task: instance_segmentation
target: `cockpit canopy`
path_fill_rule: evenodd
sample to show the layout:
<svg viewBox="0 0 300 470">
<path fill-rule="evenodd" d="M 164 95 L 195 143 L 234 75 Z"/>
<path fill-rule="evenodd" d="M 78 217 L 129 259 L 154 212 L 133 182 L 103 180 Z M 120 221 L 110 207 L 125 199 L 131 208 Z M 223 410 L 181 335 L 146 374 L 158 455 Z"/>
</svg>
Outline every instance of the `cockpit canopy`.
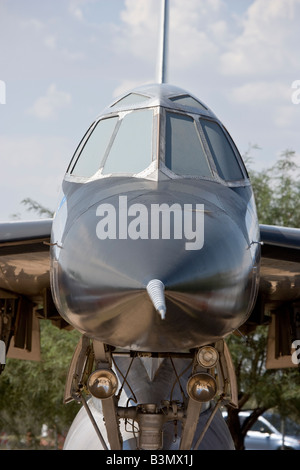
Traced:
<svg viewBox="0 0 300 470">
<path fill-rule="evenodd" d="M 92 125 L 78 147 L 68 169 L 68 174 L 76 179 L 96 179 L 111 176 L 125 176 L 146 177 L 156 171 L 160 171 L 167 177 L 173 178 L 186 177 L 220 180 L 227 183 L 235 183 L 247 179 L 247 174 L 241 158 L 232 140 L 226 130 L 209 109 L 202 103 L 182 90 L 163 84 L 129 93 L 113 103 Z"/>
</svg>

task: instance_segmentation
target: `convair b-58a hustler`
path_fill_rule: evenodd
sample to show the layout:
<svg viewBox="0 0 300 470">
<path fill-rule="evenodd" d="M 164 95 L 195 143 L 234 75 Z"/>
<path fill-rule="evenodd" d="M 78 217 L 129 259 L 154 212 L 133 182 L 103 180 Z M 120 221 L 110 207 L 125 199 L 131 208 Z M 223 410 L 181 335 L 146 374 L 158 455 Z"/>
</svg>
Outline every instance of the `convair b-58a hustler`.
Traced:
<svg viewBox="0 0 300 470">
<path fill-rule="evenodd" d="M 299 230 L 267 226 L 259 226 L 251 184 L 240 154 L 224 126 L 209 108 L 195 96 L 163 81 L 139 87 L 118 98 L 94 121 L 81 141 L 64 176 L 59 204 L 53 220 L 1 224 L 0 270 L 1 317 L 8 319 L 0 331 L 2 344 L 10 347 L 11 354 L 24 350 L 24 356 L 33 354 L 37 317 L 46 317 L 62 326 L 70 325 L 82 334 L 71 363 L 65 390 L 65 402 L 77 400 L 82 406 L 67 436 L 64 449 L 143 449 L 147 450 L 234 449 L 231 437 L 220 411 L 220 405 L 237 406 L 237 391 L 233 366 L 225 339 L 244 325 L 259 325 L 271 308 L 281 320 L 284 311 L 296 312 L 300 296 L 299 277 Z M 281 322 L 281 328 L 291 332 L 293 314 L 289 315 L 290 323 Z M 287 353 L 278 342 L 277 357 Z M 33 331 L 31 342 L 25 331 Z M 6 360 L 2 351 L 2 366 Z"/>
</svg>

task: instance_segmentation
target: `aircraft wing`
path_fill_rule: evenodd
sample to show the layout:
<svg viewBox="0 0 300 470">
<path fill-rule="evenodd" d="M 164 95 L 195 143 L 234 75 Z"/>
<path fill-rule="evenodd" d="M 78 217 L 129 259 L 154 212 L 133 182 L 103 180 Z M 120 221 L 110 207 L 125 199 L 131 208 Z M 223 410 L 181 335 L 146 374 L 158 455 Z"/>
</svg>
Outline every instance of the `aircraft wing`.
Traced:
<svg viewBox="0 0 300 470">
<path fill-rule="evenodd" d="M 50 292 L 50 264 L 49 247 L 52 222 L 52 218 L 33 221 L 19 221 L 0 223 L 0 328 L 1 340 L 10 345 L 8 352 L 8 357 L 39 359 L 39 331 L 38 318 L 48 318 L 62 327 L 63 321 L 56 310 Z"/>
<path fill-rule="evenodd" d="M 300 338 L 300 229 L 294 228 L 265 225 L 260 225 L 260 230 L 262 246 L 262 252 L 259 292 L 257 302 L 253 312 L 247 323 L 248 325 L 270 323 L 269 331 L 268 354 L 267 367 L 290 367 L 297 366 L 291 361 L 292 345 L 293 341 Z"/>
<path fill-rule="evenodd" d="M 49 248 L 52 219 L 0 223 L 0 297 L 1 313 L 0 333 L 5 342 L 10 344 L 8 356 L 12 357 L 34 359 L 39 359 L 38 318 L 48 318 L 60 328 L 68 326 L 58 313 L 53 302 L 50 289 L 50 265 Z M 246 331 L 260 324 L 270 323 L 271 347 L 269 343 L 269 367 L 273 364 L 282 367 L 283 357 L 287 362 L 287 366 L 291 366 L 291 345 L 294 339 L 300 338 L 300 229 L 264 225 L 260 225 L 262 248 L 259 294 L 253 313 L 246 323 Z M 12 332 L 14 337 L 10 340 Z"/>
</svg>

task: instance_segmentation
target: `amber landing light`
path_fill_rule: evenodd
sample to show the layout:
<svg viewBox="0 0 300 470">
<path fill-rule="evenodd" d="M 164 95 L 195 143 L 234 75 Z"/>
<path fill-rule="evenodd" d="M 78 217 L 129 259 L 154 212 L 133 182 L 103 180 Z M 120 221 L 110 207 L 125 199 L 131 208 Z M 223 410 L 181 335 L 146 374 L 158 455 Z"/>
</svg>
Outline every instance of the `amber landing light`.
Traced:
<svg viewBox="0 0 300 470">
<path fill-rule="evenodd" d="M 217 386 L 214 377 L 207 373 L 197 373 L 190 377 L 187 383 L 187 391 L 190 398 L 198 402 L 206 402 L 212 400 L 216 394 L 217 390 Z"/>
<path fill-rule="evenodd" d="M 197 360 L 199 364 L 203 367 L 207 368 L 211 368 L 215 366 L 217 364 L 219 357 L 218 351 L 213 347 L 211 346 L 205 346 L 201 348 L 200 348 L 197 354 Z"/>
<path fill-rule="evenodd" d="M 113 371 L 106 369 L 100 369 L 93 372 L 90 376 L 88 380 L 88 388 L 91 394 L 95 397 L 99 399 L 106 399 L 112 397 L 116 392 L 118 384 L 117 378 Z"/>
</svg>

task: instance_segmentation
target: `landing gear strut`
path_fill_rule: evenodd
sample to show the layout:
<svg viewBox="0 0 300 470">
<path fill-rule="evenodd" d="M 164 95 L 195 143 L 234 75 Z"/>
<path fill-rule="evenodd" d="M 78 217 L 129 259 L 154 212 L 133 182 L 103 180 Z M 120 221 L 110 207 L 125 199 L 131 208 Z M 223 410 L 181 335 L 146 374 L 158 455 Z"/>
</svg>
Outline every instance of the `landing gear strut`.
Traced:
<svg viewBox="0 0 300 470">
<path fill-rule="evenodd" d="M 82 403 L 94 427 L 103 449 L 120 450 L 124 448 L 123 436 L 119 426 L 122 421 L 128 429 L 130 422 L 137 449 L 150 450 L 165 449 L 164 437 L 166 426 L 173 426 L 173 443 L 177 438 L 179 450 L 198 449 L 204 437 L 221 405 L 237 406 L 237 391 L 233 366 L 226 343 L 222 340 L 210 345 L 183 354 L 128 352 L 116 350 L 102 343 L 83 336 L 80 340 L 74 354 L 68 376 L 65 394 L 65 403 L 74 400 Z M 101 431 L 90 410 L 88 397 L 98 404 L 101 408 L 105 425 L 105 433 Z M 202 413 L 210 407 L 210 414 L 199 430 L 198 424 Z M 128 406 L 131 399 L 136 405 Z M 162 397 L 159 403 L 158 396 Z M 166 400 L 166 392 L 169 396 Z M 149 399 L 153 396 L 154 400 Z"/>
</svg>

